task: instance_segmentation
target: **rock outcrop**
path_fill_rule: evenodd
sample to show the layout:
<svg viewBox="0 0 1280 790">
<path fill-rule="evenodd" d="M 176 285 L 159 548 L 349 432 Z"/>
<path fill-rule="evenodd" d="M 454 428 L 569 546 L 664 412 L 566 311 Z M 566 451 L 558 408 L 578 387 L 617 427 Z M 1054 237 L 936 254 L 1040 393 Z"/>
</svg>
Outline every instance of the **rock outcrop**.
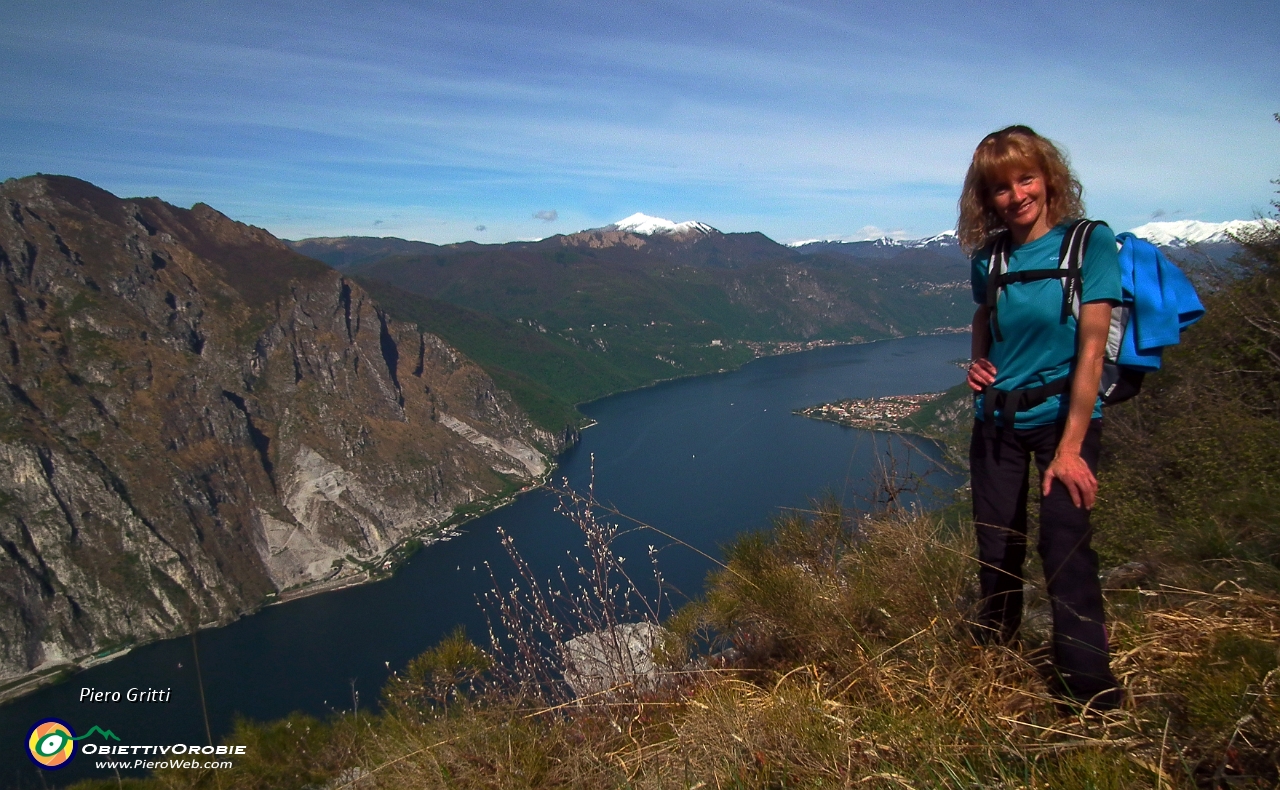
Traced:
<svg viewBox="0 0 1280 790">
<path fill-rule="evenodd" d="M 484 372 L 437 337 L 391 319 L 356 284 L 326 266 L 294 252 L 265 231 L 232 221 L 205 204 L 182 210 L 153 198 L 123 200 L 76 178 L 35 176 L 0 185 L 0 650 L 0 682 L 116 647 L 231 621 L 282 591 L 360 578 L 406 540 L 445 522 L 460 505 L 501 496 L 543 477 L 558 440 L 539 432 Z"/>
</svg>

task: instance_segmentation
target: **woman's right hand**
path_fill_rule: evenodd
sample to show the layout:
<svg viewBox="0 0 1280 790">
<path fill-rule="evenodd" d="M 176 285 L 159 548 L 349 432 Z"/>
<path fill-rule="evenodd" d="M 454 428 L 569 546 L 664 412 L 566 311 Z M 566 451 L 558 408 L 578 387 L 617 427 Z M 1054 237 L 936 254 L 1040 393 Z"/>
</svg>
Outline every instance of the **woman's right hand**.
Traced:
<svg viewBox="0 0 1280 790">
<path fill-rule="evenodd" d="M 994 383 L 996 379 L 997 368 L 986 358 L 976 358 L 971 364 L 968 370 L 967 383 L 974 392 L 981 392 Z"/>
</svg>

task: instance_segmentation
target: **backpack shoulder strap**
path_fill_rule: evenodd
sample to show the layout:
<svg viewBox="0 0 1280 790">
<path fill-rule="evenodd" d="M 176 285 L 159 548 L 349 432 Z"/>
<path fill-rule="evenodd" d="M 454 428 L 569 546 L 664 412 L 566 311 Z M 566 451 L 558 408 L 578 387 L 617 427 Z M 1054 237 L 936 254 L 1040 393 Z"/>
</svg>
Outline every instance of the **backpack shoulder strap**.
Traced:
<svg viewBox="0 0 1280 790">
<path fill-rule="evenodd" d="M 999 290 L 1003 285 L 1003 280 L 1008 268 L 1010 240 L 1010 234 L 1006 231 L 999 234 L 992 243 L 988 266 L 988 270 L 986 294 L 986 305 L 989 309 L 989 320 L 993 337 L 997 341 L 1003 340 L 999 327 L 997 315 L 997 306 Z"/>
<path fill-rule="evenodd" d="M 1079 319 L 1081 296 L 1083 288 L 1082 277 L 1082 268 L 1089 241 L 1096 227 L 1107 224 L 1099 221 L 1081 219 L 1072 223 L 1064 234 L 1059 257 L 1059 268 L 1064 271 L 1063 282 L 1063 300 L 1061 320 L 1065 321 L 1069 315 Z"/>
</svg>

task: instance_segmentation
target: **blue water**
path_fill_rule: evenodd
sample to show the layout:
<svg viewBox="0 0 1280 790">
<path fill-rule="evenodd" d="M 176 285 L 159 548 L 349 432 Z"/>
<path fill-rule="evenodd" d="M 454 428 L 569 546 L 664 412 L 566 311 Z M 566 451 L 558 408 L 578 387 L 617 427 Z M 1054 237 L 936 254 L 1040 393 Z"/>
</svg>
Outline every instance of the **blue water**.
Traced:
<svg viewBox="0 0 1280 790">
<path fill-rule="evenodd" d="M 147 646 L 0 708 L 0 786 L 50 787 L 87 777 L 105 778 L 88 755 L 78 754 L 66 768 L 41 777 L 25 751 L 26 733 L 38 719 L 63 718 L 81 733 L 98 724 L 133 744 L 207 743 L 196 669 L 198 655 L 210 730 L 215 743 L 229 732 L 237 715 L 265 721 L 298 710 L 313 714 L 373 707 L 390 668 L 399 668 L 461 623 L 478 642 L 486 633 L 476 598 L 493 585 L 482 563 L 489 561 L 502 581 L 514 572 L 496 537 L 495 527 L 503 527 L 542 578 L 582 545 L 581 534 L 554 510 L 556 496 L 542 489 L 464 526 L 462 537 L 423 549 L 389 580 L 276 605 L 229 626 Z M 908 452 L 892 438 L 795 416 L 793 409 L 842 398 L 938 391 L 958 383 L 964 374 L 949 361 L 968 355 L 968 335 L 948 335 L 827 349 L 758 360 L 735 372 L 675 381 L 593 402 L 582 409 L 599 424 L 583 432 L 582 441 L 559 458 L 560 472 L 574 488 L 585 491 L 594 455 L 596 496 L 634 518 L 649 523 L 712 555 L 742 531 L 763 528 L 785 508 L 806 508 L 812 499 L 829 493 L 854 506 L 870 489 L 870 475 L 891 447 L 900 464 Z M 668 583 L 690 595 L 697 593 L 712 562 L 685 547 L 668 546 L 659 555 Z M 78 701 L 83 687 L 125 693 L 133 687 L 173 689 L 169 703 L 95 703 Z M 645 545 L 668 543 L 649 532 L 622 541 L 621 553 L 645 564 Z M 959 482 L 936 472 L 930 480 L 945 490 Z M 936 466 L 912 450 L 918 472 Z M 926 443 L 914 443 L 928 457 L 938 456 Z"/>
</svg>

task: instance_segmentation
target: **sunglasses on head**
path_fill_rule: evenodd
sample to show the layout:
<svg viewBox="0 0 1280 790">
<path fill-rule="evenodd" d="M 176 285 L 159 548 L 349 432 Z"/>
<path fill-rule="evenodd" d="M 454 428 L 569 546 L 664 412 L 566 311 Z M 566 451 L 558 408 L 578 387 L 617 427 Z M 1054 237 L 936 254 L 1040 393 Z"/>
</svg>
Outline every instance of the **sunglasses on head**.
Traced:
<svg viewBox="0 0 1280 790">
<path fill-rule="evenodd" d="M 1012 134 L 1019 134 L 1034 137 L 1038 137 L 1037 133 L 1028 126 L 1017 124 L 1019 125 L 1013 125 L 989 134 L 983 139 L 983 143 L 991 142 Z"/>
</svg>

